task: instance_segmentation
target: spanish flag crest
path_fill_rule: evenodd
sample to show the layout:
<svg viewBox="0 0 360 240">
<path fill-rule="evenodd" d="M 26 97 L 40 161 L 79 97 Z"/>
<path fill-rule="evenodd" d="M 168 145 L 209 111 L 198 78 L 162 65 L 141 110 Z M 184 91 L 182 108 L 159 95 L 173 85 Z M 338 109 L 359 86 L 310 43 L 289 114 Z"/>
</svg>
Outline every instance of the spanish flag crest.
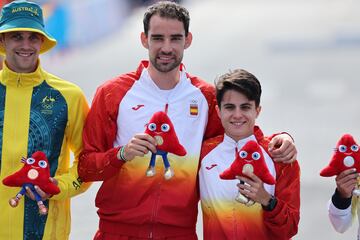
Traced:
<svg viewBox="0 0 360 240">
<path fill-rule="evenodd" d="M 198 116 L 198 104 L 196 103 L 190 103 L 190 115 L 193 116 Z"/>
</svg>

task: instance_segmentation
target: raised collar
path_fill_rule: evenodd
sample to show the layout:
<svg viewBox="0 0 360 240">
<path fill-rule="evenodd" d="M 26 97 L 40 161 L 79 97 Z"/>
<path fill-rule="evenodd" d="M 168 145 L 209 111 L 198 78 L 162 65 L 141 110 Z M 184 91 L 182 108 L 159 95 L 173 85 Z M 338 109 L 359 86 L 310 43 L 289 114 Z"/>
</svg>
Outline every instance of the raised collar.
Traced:
<svg viewBox="0 0 360 240">
<path fill-rule="evenodd" d="M 224 143 L 232 148 L 233 148 L 237 147 L 239 151 L 245 144 L 245 143 L 251 140 L 257 141 L 255 135 L 250 135 L 250 136 L 240 140 L 236 142 L 235 140 L 228 136 L 229 135 L 224 134 Z"/>
<path fill-rule="evenodd" d="M 140 78 L 141 78 L 147 82 L 149 82 L 150 85 L 152 85 L 152 88 L 157 89 L 160 91 L 175 91 L 176 88 L 180 88 L 179 87 L 183 81 L 186 81 L 187 77 L 185 70 L 180 71 L 180 74 L 179 81 L 175 86 L 174 88 L 166 90 L 163 90 L 158 87 L 152 79 L 149 73 L 147 68 L 143 68 L 141 74 Z"/>
<path fill-rule="evenodd" d="M 4 86 L 25 87 L 33 87 L 38 85 L 44 81 L 44 77 L 45 75 L 41 67 L 39 62 L 37 69 L 33 72 L 29 73 L 21 73 L 15 72 L 8 68 L 4 60 L 3 64 L 3 68 L 0 73 L 1 75 L 0 80 L 1 84 L 6 85 Z"/>
</svg>

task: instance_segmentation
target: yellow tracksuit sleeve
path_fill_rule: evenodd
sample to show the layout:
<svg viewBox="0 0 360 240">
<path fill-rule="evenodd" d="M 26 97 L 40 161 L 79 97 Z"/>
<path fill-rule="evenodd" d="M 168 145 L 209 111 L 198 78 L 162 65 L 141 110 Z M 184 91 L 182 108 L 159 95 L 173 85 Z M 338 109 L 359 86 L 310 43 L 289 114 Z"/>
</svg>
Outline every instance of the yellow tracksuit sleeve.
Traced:
<svg viewBox="0 0 360 240">
<path fill-rule="evenodd" d="M 71 162 L 68 160 L 62 159 L 58 162 L 62 164 L 58 169 L 54 178 L 58 181 L 58 185 L 60 189 L 60 193 L 50 198 L 53 200 L 61 200 L 75 196 L 87 190 L 92 183 L 83 183 L 79 177 L 77 171 L 79 154 L 81 153 L 83 147 L 82 140 L 82 133 L 86 116 L 89 110 L 89 106 L 83 93 L 78 87 L 73 90 L 71 91 L 65 91 L 62 93 L 67 101 L 68 105 L 68 123 L 65 132 L 65 136 L 62 150 L 61 151 L 60 158 L 64 158 L 69 156 L 68 151 L 71 150 L 74 155 L 74 160 L 71 167 L 67 165 Z"/>
</svg>

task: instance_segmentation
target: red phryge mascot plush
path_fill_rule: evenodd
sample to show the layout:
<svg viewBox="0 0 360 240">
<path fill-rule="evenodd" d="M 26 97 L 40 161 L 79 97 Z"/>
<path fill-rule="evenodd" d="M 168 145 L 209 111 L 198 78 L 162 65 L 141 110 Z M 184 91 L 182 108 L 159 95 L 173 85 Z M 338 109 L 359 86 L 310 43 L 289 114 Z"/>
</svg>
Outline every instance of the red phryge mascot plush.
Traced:
<svg viewBox="0 0 360 240">
<path fill-rule="evenodd" d="M 147 168 L 146 175 L 150 177 L 155 176 L 155 163 L 156 155 L 160 155 L 162 156 L 165 168 L 164 179 L 168 180 L 174 176 L 174 172 L 171 167 L 167 157 L 167 153 L 169 152 L 179 156 L 185 156 L 186 152 L 185 148 L 181 145 L 176 134 L 174 127 L 166 112 L 160 111 L 154 114 L 147 125 L 145 132 L 156 139 L 156 146 L 157 152 L 152 154 L 148 169 Z"/>
<path fill-rule="evenodd" d="M 348 169 L 355 168 L 358 173 L 360 172 L 360 155 L 359 146 L 354 139 L 352 135 L 348 134 L 344 134 L 337 143 L 335 151 L 332 157 L 328 166 L 321 170 L 320 175 L 324 177 L 329 177 L 333 176 L 338 175 L 343 171 Z M 358 187 L 354 189 L 353 193 L 358 196 L 360 195 L 360 191 Z"/>
<path fill-rule="evenodd" d="M 265 183 L 272 185 L 276 182 L 274 178 L 270 173 L 266 165 L 265 159 L 263 155 L 262 151 L 260 147 L 256 141 L 250 140 L 243 146 L 239 152 L 235 151 L 235 159 L 231 166 L 222 173 L 220 174 L 220 178 L 226 180 L 231 180 L 236 179 L 236 176 L 246 176 L 243 174 L 247 172 L 254 173 L 258 177 Z M 239 192 L 238 196 L 236 198 L 237 201 L 246 205 L 250 206 L 254 204 L 254 201 L 249 199 L 243 195 Z"/>
<path fill-rule="evenodd" d="M 39 212 L 42 216 L 47 214 L 47 209 L 43 203 L 40 196 L 37 192 L 34 187 L 36 184 L 42 190 L 48 194 L 54 195 L 59 193 L 60 191 L 57 185 L 50 181 L 50 170 L 48 160 L 44 152 L 37 151 L 29 158 L 22 158 L 21 162 L 25 165 L 19 170 L 3 179 L 3 184 L 7 186 L 14 187 L 21 187 L 20 191 L 15 197 L 10 199 L 9 203 L 12 207 L 16 207 L 18 203 L 21 198 L 26 192 L 26 187 L 29 187 L 34 195 L 36 200 L 39 207 Z"/>
</svg>

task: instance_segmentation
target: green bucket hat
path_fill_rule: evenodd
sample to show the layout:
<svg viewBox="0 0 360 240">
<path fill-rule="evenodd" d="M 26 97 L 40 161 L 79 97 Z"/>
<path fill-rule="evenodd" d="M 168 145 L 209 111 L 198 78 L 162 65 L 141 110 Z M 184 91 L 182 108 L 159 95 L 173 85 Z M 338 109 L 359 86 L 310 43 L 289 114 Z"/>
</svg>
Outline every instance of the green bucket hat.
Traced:
<svg viewBox="0 0 360 240">
<path fill-rule="evenodd" d="M 44 53 L 52 48 L 56 45 L 56 41 L 45 29 L 43 18 L 42 9 L 38 4 L 24 0 L 18 0 L 10 3 L 6 5 L 2 8 L 0 19 L 0 34 L 2 33 L 18 31 L 27 31 L 36 32 L 41 34 L 45 37 L 40 49 L 40 53 Z M 0 46 L 0 54 L 5 55 L 5 50 L 1 43 Z"/>
</svg>

